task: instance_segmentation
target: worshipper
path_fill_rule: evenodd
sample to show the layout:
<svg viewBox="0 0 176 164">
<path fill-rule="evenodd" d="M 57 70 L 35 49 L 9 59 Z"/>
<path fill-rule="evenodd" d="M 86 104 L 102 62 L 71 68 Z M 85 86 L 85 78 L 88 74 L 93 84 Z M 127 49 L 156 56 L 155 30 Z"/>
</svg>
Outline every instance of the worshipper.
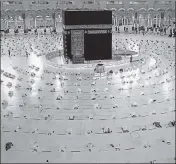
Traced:
<svg viewBox="0 0 176 164">
<path fill-rule="evenodd" d="M 169 37 L 172 37 L 172 31 L 169 35 Z"/>
<path fill-rule="evenodd" d="M 173 36 L 176 37 L 176 31 L 175 31 Z"/>
<path fill-rule="evenodd" d="M 150 164 L 154 164 L 156 160 L 152 160 L 154 161 L 150 161 Z"/>
<path fill-rule="evenodd" d="M 130 62 L 132 62 L 132 54 L 130 57 Z"/>
<path fill-rule="evenodd" d="M 134 31 L 134 26 L 132 26 L 132 31 Z"/>
<path fill-rule="evenodd" d="M 128 26 L 126 29 L 126 32 L 128 32 Z"/>
<path fill-rule="evenodd" d="M 14 132 L 18 132 L 21 128 L 22 129 L 20 125 L 18 125 L 14 131 Z"/>
<path fill-rule="evenodd" d="M 143 146 L 145 148 L 151 147 L 150 143 L 149 145 L 148 142 L 145 142 Z"/>
<path fill-rule="evenodd" d="M 161 127 L 160 122 L 155 122 L 152 124 L 158 128 L 162 128 L 162 125 Z"/>
<path fill-rule="evenodd" d="M 168 127 L 174 127 L 176 123 L 175 120 L 174 121 L 170 121 L 168 125 L 170 126 Z"/>
<path fill-rule="evenodd" d="M 8 94 L 9 97 L 12 97 L 14 95 L 13 91 L 9 91 Z"/>
<path fill-rule="evenodd" d="M 123 71 L 122 67 L 119 71 L 120 71 L 121 74 Z"/>
<path fill-rule="evenodd" d="M 129 131 L 127 126 L 123 127 L 121 127 L 121 128 L 123 132 L 124 133 L 128 133 Z"/>
<path fill-rule="evenodd" d="M 105 133 L 112 133 L 112 129 L 111 131 L 110 128 L 103 128 L 102 127 L 103 133 L 107 134 Z"/>
<path fill-rule="evenodd" d="M 10 88 L 12 87 L 12 83 L 10 82 L 8 82 L 7 87 Z"/>
<path fill-rule="evenodd" d="M 113 74 L 113 70 L 110 70 L 109 73 L 112 74 Z"/>
<path fill-rule="evenodd" d="M 7 142 L 5 146 L 6 151 L 7 151 L 12 148 L 13 144 L 12 142 Z"/>
<path fill-rule="evenodd" d="M 62 96 L 58 95 L 60 96 L 57 96 L 56 100 L 61 100 L 62 98 Z"/>
<path fill-rule="evenodd" d="M 69 120 L 74 120 L 75 118 L 75 116 L 69 116 Z"/>
<path fill-rule="evenodd" d="M 145 125 L 141 127 L 142 132 L 143 131 L 147 130 L 146 125 Z"/>
<path fill-rule="evenodd" d="M 34 31 L 37 36 L 37 29 L 34 30 L 36 31 Z"/>
<path fill-rule="evenodd" d="M 9 48 L 8 50 L 9 58 L 11 57 L 11 53 Z"/>
<path fill-rule="evenodd" d="M 2 103 L 3 109 L 5 109 L 8 105 L 8 101 L 7 100 L 3 100 Z"/>
<path fill-rule="evenodd" d="M 28 52 L 26 51 L 25 50 L 26 54 L 27 59 L 28 57 Z"/>
<path fill-rule="evenodd" d="M 166 27 L 164 27 L 164 33 L 166 36 Z"/>
<path fill-rule="evenodd" d="M 51 44 L 53 44 L 52 39 L 53 38 L 55 37 L 49 37 L 47 40 L 45 37 L 41 37 L 40 40 L 43 44 L 46 41 L 51 42 Z M 150 49 L 149 46 L 151 46 L 153 44 L 153 46 L 157 46 L 158 48 L 160 45 L 160 41 L 158 44 L 158 42 L 156 43 L 152 43 L 150 40 L 148 43 L 149 45 L 145 47 L 149 49 Z M 47 49 L 47 46 L 48 46 L 48 49 L 50 49 L 51 50 L 54 49 L 55 50 L 54 46 L 49 46 L 47 44 L 45 49 Z M 23 51 L 18 52 L 21 54 L 24 54 L 25 57 L 25 51 L 28 51 L 24 49 L 26 48 L 24 48 Z M 150 73 L 149 72 L 149 70 L 147 70 L 147 72 L 145 68 L 142 68 L 145 70 L 146 74 Z M 41 46 L 38 47 L 39 51 L 40 50 L 44 48 Z M 151 70 L 151 71 L 155 69 L 156 68 L 158 68 L 154 66 L 153 66 Z M 144 74 L 141 79 L 146 79 L 146 77 Z M 35 42 L 38 46 L 39 42 L 37 42 L 37 38 L 34 42 Z M 91 80 L 92 77 L 88 78 L 84 78 L 87 80 Z M 125 69 L 124 73 L 126 73 L 126 71 L 130 71 L 130 69 L 126 70 L 125 68 L 124 71 Z M 151 75 L 153 74 L 150 74 L 151 79 L 151 81 L 153 77 L 156 77 Z M 97 80 L 97 88 L 99 87 L 99 83 Z M 130 81 L 125 79 L 126 82 L 129 83 L 130 83 Z M 84 83 L 84 79 L 83 81 L 83 83 L 80 88 L 83 87 Z M 99 97 L 97 95 L 96 99 L 99 101 Z M 157 58 L 155 58 L 157 63 L 159 62 Z M 158 63 L 158 65 L 156 64 L 160 70 L 160 66 Z M 156 114 L 156 113 L 154 110 L 152 114 Z M 155 51 L 153 52 L 158 51 L 159 47 L 158 49 L 154 50 Z M 154 58 L 155 57 L 151 55 L 150 57 Z M 139 66 L 138 70 L 142 69 Z M 133 98 L 133 96 L 132 95 L 128 96 Z M 18 42 L 23 40 L 21 40 L 19 38 Z M 168 66 L 168 69 L 170 69 L 172 68 Z M 51 86 L 44 86 L 48 88 Z M 108 90 L 109 89 L 105 89 L 105 91 L 108 91 Z M 173 126 L 174 124 L 175 123 L 170 124 Z M 143 130 L 146 130 L 146 128 L 143 128 Z M 108 130 L 107 128 L 107 131 L 111 131 L 110 129 Z M 99 90 L 100 89 L 97 89 L 97 93 Z M 167 80 L 165 81 L 171 81 L 169 80 L 165 79 Z M 58 107 L 56 107 L 59 109 L 62 109 Z M 113 70 L 115 73 L 114 67 Z M 131 78 L 131 76 L 127 77 L 130 78 Z M 106 83 L 105 86 L 103 89 L 106 87 Z M 133 115 L 131 115 L 133 118 L 134 112 Z M 124 43 L 128 43 L 127 41 Z M 146 93 L 147 95 L 147 91 L 146 89 Z M 95 97 L 94 95 L 91 97 Z M 37 95 L 35 98 L 37 99 Z M 165 73 L 163 72 L 160 73 L 164 73 L 162 75 Z M 142 43 L 145 44 L 145 43 L 146 42 Z M 17 72 L 20 73 L 20 72 L 21 71 Z M 74 73 L 71 74 L 74 75 Z M 169 76 L 168 79 L 170 79 Z M 92 84 L 90 83 L 89 83 L 90 85 Z M 111 89 L 110 91 L 108 92 L 111 92 Z M 104 98 L 103 95 L 102 98 Z M 46 51 L 48 52 L 49 50 Z M 12 54 L 13 56 L 13 51 Z M 126 74 L 125 77 L 126 79 Z M 153 85 L 152 83 L 151 86 Z M 55 107 L 54 109 L 56 110 Z M 92 118 L 93 120 L 93 115 Z M 15 48 L 14 50 L 16 50 Z M 38 89 L 37 87 L 36 89 Z M 144 96 L 143 98 L 145 98 Z M 135 105 L 134 103 L 133 105 Z M 157 84 L 157 81 L 156 82 Z M 139 89 L 140 91 L 140 88 Z M 140 95 L 140 92 L 139 93 Z M 115 108 L 115 105 L 114 106 Z M 90 118 L 91 120 L 91 117 Z"/>
</svg>

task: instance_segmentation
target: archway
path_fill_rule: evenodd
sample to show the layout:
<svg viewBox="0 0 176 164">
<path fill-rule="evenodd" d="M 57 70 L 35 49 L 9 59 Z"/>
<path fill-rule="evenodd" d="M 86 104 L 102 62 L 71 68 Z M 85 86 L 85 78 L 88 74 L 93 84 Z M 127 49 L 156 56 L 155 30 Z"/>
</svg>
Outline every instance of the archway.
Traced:
<svg viewBox="0 0 176 164">
<path fill-rule="evenodd" d="M 141 26 L 146 27 L 148 22 L 147 21 L 147 10 L 145 8 L 141 8 L 141 10 L 140 8 L 138 12 L 139 26 Z"/>
</svg>

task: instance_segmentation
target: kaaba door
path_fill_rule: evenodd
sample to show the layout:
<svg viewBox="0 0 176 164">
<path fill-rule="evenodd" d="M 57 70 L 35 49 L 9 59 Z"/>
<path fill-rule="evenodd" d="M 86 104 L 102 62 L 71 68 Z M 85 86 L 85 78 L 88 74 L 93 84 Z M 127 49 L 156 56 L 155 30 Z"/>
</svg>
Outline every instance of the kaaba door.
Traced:
<svg viewBox="0 0 176 164">
<path fill-rule="evenodd" d="M 84 53 L 84 30 L 71 30 L 71 54 L 74 56 L 79 55 L 83 55 Z"/>
</svg>

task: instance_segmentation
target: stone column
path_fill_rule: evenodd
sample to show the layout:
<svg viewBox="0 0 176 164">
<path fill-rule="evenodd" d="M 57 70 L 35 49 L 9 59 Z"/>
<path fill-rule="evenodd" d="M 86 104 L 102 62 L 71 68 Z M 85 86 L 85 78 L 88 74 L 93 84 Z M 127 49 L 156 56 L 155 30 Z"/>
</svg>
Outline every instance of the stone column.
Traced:
<svg viewBox="0 0 176 164">
<path fill-rule="evenodd" d="M 61 15 L 59 13 L 58 17 L 59 15 L 59 23 L 63 22 L 62 21 Z"/>
<path fill-rule="evenodd" d="M 44 29 L 46 29 L 46 25 L 47 21 L 46 16 L 42 19 L 44 19 Z"/>
<path fill-rule="evenodd" d="M 22 13 L 23 24 L 24 26 L 24 30 L 25 32 L 27 28 L 26 27 L 26 14 L 24 13 Z"/>
<path fill-rule="evenodd" d="M 27 14 L 25 20 L 26 25 L 26 29 L 30 28 L 31 30 L 31 22 L 30 19 L 31 21 L 30 17 L 31 19 L 30 15 L 28 18 L 27 16 Z M 33 19 L 34 19 L 34 18 L 33 17 Z"/>
<path fill-rule="evenodd" d="M 15 29 L 19 28 L 18 27 L 17 22 L 17 17 L 14 18 Z"/>
<path fill-rule="evenodd" d="M 137 15 L 138 15 L 136 11 L 135 16 L 135 27 L 137 27 Z"/>
<path fill-rule="evenodd" d="M 151 18 L 151 27 L 153 27 L 153 18 Z"/>
<path fill-rule="evenodd" d="M 165 17 L 164 20 L 164 22 L 162 22 L 166 25 L 167 25 L 167 21 Z"/>
<path fill-rule="evenodd" d="M 127 27 L 128 25 L 128 17 L 127 19 Z"/>
<path fill-rule="evenodd" d="M 56 13 L 54 13 L 56 12 L 52 13 L 53 24 L 53 28 L 56 29 Z"/>
<path fill-rule="evenodd" d="M 4 28 L 4 18 L 1 14 L 1 23 L 0 21 L 1 25 L 1 30 L 5 29 Z"/>
<path fill-rule="evenodd" d="M 169 16 L 169 26 L 170 24 L 171 18 Z"/>
<path fill-rule="evenodd" d="M 134 27 L 134 19 L 132 15 L 132 27 Z"/>
<path fill-rule="evenodd" d="M 164 12 L 161 13 L 161 17 L 160 26 L 164 27 L 163 26 L 164 20 Z"/>
<path fill-rule="evenodd" d="M 8 19 L 6 19 L 5 22 L 5 28 L 8 29 Z"/>
<path fill-rule="evenodd" d="M 36 17 L 34 18 L 34 22 L 35 30 L 37 28 L 37 24 Z"/>
</svg>

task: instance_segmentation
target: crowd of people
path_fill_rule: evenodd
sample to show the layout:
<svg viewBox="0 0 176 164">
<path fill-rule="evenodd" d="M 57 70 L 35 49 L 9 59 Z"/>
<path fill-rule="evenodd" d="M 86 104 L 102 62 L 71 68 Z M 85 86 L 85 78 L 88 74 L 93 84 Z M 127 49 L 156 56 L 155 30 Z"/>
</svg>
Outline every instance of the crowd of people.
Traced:
<svg viewBox="0 0 176 164">
<path fill-rule="evenodd" d="M 175 110 L 175 68 L 174 41 L 170 37 L 165 41 L 160 35 L 158 39 L 149 37 L 144 38 L 140 36 L 125 34 L 113 35 L 113 49 L 124 48 L 129 50 L 138 51 L 141 60 L 124 65 L 118 65 L 111 67 L 106 67 L 106 63 L 102 61 L 103 65 L 103 71 L 107 78 L 95 76 L 94 72 L 95 68 L 80 69 L 79 67 L 70 69 L 64 68 L 57 69 L 46 66 L 42 69 L 43 66 L 33 60 L 34 65 L 27 65 L 23 67 L 14 64 L 9 66 L 7 71 L 5 67 L 1 69 L 2 107 L 1 113 L 2 121 L 2 135 L 6 137 L 2 139 L 2 145 L 5 145 L 6 151 L 3 151 L 3 160 L 8 160 L 4 156 L 8 156 L 9 160 L 13 160 L 8 154 L 9 150 L 17 152 L 21 148 L 23 152 L 32 153 L 45 153 L 40 160 L 41 162 L 60 161 L 53 158 L 50 161 L 49 156 L 46 152 L 72 154 L 72 159 L 74 158 L 75 148 L 79 154 L 94 152 L 95 154 L 100 153 L 102 149 L 109 153 L 115 151 L 119 151 L 124 153 L 121 159 L 124 163 L 127 159 L 133 162 L 138 158 L 142 163 L 142 156 L 145 163 L 154 160 L 145 158 L 145 153 L 139 157 L 137 153 L 142 152 L 141 147 L 151 152 L 156 150 L 154 143 L 170 145 L 170 148 L 165 147 L 161 151 L 169 156 L 168 151 L 174 156 L 173 151 L 175 146 L 174 139 L 164 132 L 173 133 L 168 130 L 175 126 L 174 114 Z M 29 58 L 34 55 L 38 60 L 43 59 L 47 53 L 61 49 L 62 45 L 62 35 L 31 35 L 17 36 L 12 37 L 4 36 L 2 40 L 1 54 L 4 62 L 9 62 L 19 57 L 23 63 L 23 57 Z M 139 138 L 138 142 L 130 145 L 129 138 Z M 18 144 L 21 137 L 25 138 L 25 141 L 35 141 Z M 134 157 L 129 157 L 125 155 L 127 151 L 133 152 Z M 90 142 L 83 140 L 91 135 Z M 72 136 L 72 140 L 68 141 L 68 136 Z M 163 158 L 160 154 L 156 160 Z M 145 130 L 149 135 L 143 135 Z M 59 141 L 55 141 L 56 134 Z M 157 129 L 161 129 L 162 135 Z M 164 140 L 157 140 L 164 137 Z M 26 143 L 28 146 L 21 146 Z M 114 138 L 119 137 L 119 141 Z M 92 159 L 87 159 L 88 163 Z M 42 135 L 42 141 L 39 135 Z M 65 161 L 69 160 L 65 157 Z M 149 136 L 152 135 L 152 140 Z M 79 143 L 79 148 L 76 147 Z M 135 149 L 135 152 L 131 151 Z"/>
<path fill-rule="evenodd" d="M 115 26 L 115 32 L 120 33 L 125 33 L 123 32 L 127 33 L 140 34 L 144 35 L 149 34 L 168 35 L 166 36 L 173 37 L 171 36 L 175 37 L 176 35 L 176 33 L 175 28 L 171 27 L 171 25 L 167 26 L 159 27 L 160 26 L 154 27 L 149 27 L 141 26 L 135 27 L 131 25 L 128 25 L 124 26 Z"/>
<path fill-rule="evenodd" d="M 1 38 L 1 56 L 6 55 L 4 56 L 8 55 L 10 57 L 16 56 L 23 57 L 27 57 L 33 52 L 38 54 L 36 55 L 45 55 L 50 52 L 57 51 L 59 51 L 62 47 L 62 36 L 60 35 L 25 35 L 21 36 L 15 35 L 17 36 L 13 36 L 9 35 L 11 36 L 5 36 Z"/>
</svg>

